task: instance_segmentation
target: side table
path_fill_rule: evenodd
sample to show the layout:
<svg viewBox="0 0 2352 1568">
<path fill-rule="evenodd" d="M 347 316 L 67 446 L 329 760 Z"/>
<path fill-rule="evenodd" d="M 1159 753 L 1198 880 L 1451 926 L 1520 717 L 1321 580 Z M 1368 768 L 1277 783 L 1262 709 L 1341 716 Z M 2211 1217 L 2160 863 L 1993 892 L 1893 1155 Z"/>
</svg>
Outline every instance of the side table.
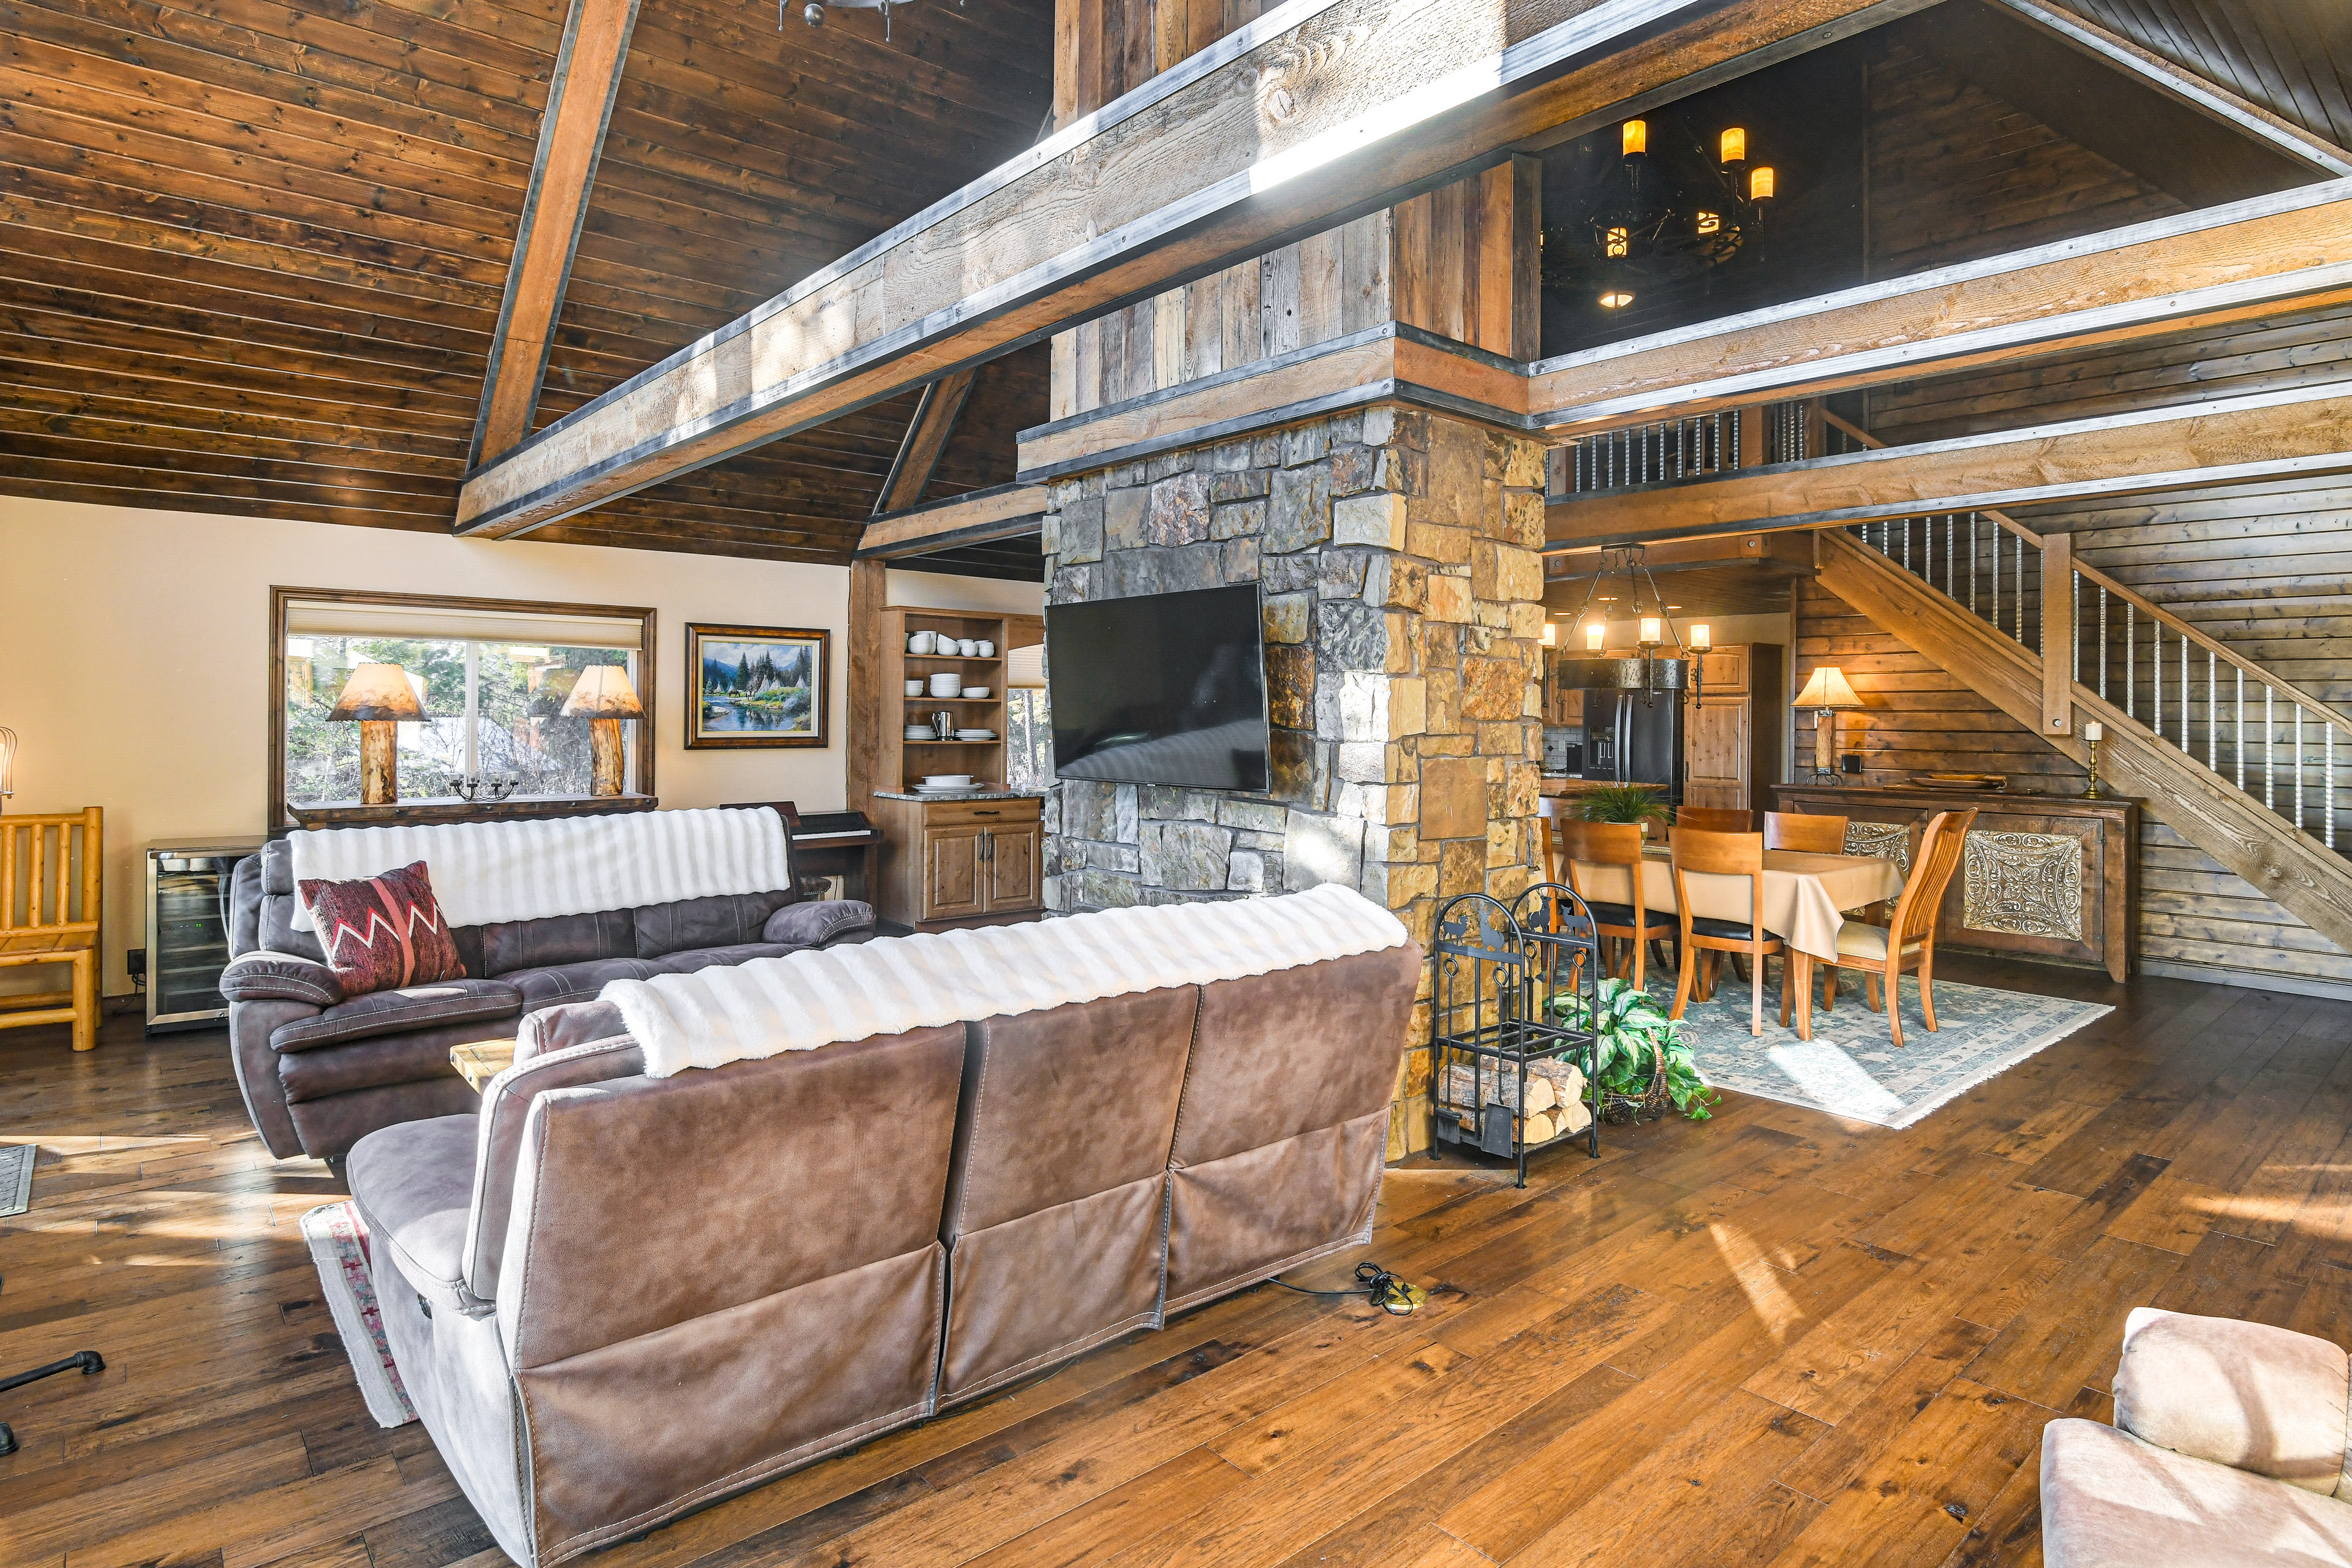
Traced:
<svg viewBox="0 0 2352 1568">
<path fill-rule="evenodd" d="M 517 1043 L 512 1037 L 456 1045 L 449 1049 L 452 1066 L 477 1093 L 480 1093 L 491 1079 L 512 1065 Z"/>
</svg>

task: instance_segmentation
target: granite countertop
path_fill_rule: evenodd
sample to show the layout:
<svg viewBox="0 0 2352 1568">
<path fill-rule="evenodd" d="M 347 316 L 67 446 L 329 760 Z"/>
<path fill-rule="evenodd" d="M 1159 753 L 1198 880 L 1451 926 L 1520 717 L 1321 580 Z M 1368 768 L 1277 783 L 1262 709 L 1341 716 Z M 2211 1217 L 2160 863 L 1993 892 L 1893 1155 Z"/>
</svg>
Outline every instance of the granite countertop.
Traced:
<svg viewBox="0 0 2352 1568">
<path fill-rule="evenodd" d="M 1035 791 L 986 788 L 976 788 L 969 790 L 931 792 L 877 790 L 872 792 L 876 797 L 911 801 L 929 801 L 943 800 L 955 801 L 1026 799 L 1043 800 L 1044 793 Z"/>
</svg>

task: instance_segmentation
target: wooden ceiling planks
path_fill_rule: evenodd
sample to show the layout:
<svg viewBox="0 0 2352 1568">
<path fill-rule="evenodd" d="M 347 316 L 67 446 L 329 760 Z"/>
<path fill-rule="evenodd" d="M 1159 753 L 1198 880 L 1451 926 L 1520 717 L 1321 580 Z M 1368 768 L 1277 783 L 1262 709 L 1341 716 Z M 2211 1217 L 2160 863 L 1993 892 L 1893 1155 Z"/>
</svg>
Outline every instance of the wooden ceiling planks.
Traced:
<svg viewBox="0 0 2352 1568">
<path fill-rule="evenodd" d="M 2056 0 L 2059 5 L 2338 145 L 2352 145 L 2352 8 L 2339 0 Z"/>
<path fill-rule="evenodd" d="M 0 491 L 58 499 L 446 531 L 450 527 L 565 5 L 562 0 L 361 0 L 311 11 L 243 0 L 5 0 L 0 23 Z M 1051 17 L 1035 0 L 976 0 L 900 10 L 887 47 L 870 12 L 777 36 L 771 13 L 654 1 L 641 81 L 635 44 L 563 314 L 541 419 L 555 417 L 1026 144 L 1045 110 Z M 846 560 L 912 406 L 893 401 L 635 498 L 549 537 L 802 559 Z M 961 489 L 993 482 L 992 467 L 950 452 L 936 482 Z"/>
</svg>

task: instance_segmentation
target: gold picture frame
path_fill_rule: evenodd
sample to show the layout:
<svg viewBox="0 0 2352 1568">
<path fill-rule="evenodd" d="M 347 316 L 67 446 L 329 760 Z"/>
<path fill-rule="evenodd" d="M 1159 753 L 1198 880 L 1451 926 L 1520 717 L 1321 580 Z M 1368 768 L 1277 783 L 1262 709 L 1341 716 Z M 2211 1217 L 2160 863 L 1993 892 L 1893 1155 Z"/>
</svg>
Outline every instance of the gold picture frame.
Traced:
<svg viewBox="0 0 2352 1568">
<path fill-rule="evenodd" d="M 686 721 L 686 749 L 825 748 L 829 733 L 830 632 L 824 629 L 689 623 L 685 627 Z"/>
</svg>

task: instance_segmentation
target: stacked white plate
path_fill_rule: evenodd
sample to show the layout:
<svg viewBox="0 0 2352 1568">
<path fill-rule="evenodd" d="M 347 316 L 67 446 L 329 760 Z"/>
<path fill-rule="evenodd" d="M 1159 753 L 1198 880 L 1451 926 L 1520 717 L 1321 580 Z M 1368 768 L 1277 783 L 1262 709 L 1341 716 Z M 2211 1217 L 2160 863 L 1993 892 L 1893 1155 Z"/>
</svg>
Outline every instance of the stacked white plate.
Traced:
<svg viewBox="0 0 2352 1568">
<path fill-rule="evenodd" d="M 996 738 L 993 729 L 981 728 L 960 729 L 956 732 L 956 738 L 961 741 L 978 742 L 992 741 Z"/>
<path fill-rule="evenodd" d="M 941 793 L 967 791 L 974 787 L 973 775 L 972 774 L 926 775 L 918 785 L 919 792 Z"/>
<path fill-rule="evenodd" d="M 929 741 L 937 738 L 933 730 L 928 725 L 921 726 L 908 725 L 904 729 L 904 738 L 910 741 Z"/>
</svg>

